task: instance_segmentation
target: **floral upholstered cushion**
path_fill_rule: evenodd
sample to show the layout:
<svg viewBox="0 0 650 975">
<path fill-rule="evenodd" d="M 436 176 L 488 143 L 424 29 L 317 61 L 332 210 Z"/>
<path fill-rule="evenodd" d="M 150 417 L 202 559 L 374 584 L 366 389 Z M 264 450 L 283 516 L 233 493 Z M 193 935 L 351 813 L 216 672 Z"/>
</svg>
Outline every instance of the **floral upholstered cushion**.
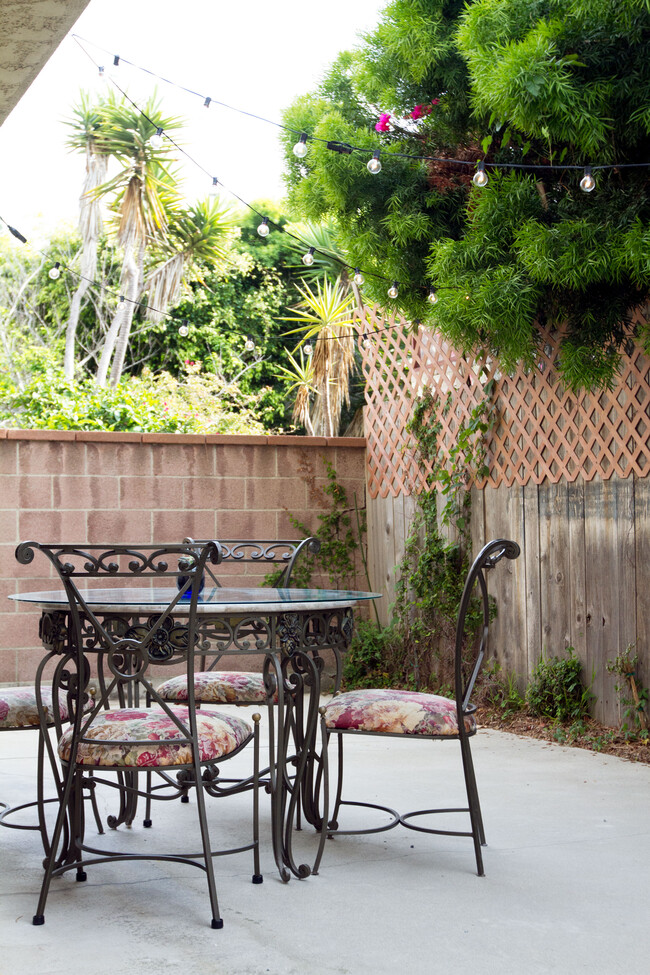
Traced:
<svg viewBox="0 0 650 975">
<path fill-rule="evenodd" d="M 35 688 L 31 687 L 12 687 L 8 688 L 0 688 L 0 730 L 12 730 L 38 726 L 39 719 Z M 48 724 L 53 723 L 52 699 L 51 689 L 46 687 L 42 689 L 42 699 Z M 68 712 L 65 695 L 60 695 L 59 700 L 59 708 L 60 718 L 63 722 L 68 720 Z M 92 707 L 93 703 L 90 698 L 87 707 Z"/>
<path fill-rule="evenodd" d="M 209 671 L 194 673 L 195 701 L 203 703 L 264 703 L 267 697 L 262 673 Z M 167 680 L 159 686 L 158 692 L 164 700 L 175 701 L 187 701 L 187 678 L 182 675 Z"/>
<path fill-rule="evenodd" d="M 328 728 L 395 734 L 449 736 L 458 734 L 456 701 L 443 697 L 425 693 L 385 689 L 372 689 L 347 692 L 334 697 L 325 710 L 325 721 Z M 465 731 L 472 735 L 476 729 L 474 714 L 465 716 Z"/>
<path fill-rule="evenodd" d="M 187 743 L 174 741 L 186 737 L 168 715 L 161 709 L 110 709 L 100 713 L 85 733 L 84 738 L 93 740 L 80 742 L 76 764 L 107 767 L 152 767 L 186 765 L 192 762 L 191 746 Z M 196 711 L 201 762 L 216 760 L 234 751 L 253 734 L 250 725 L 238 717 L 206 711 Z M 59 743 L 59 756 L 64 762 L 70 758 L 72 727 L 64 734 Z M 183 723 L 187 723 L 188 709 L 180 707 L 172 709 Z"/>
</svg>

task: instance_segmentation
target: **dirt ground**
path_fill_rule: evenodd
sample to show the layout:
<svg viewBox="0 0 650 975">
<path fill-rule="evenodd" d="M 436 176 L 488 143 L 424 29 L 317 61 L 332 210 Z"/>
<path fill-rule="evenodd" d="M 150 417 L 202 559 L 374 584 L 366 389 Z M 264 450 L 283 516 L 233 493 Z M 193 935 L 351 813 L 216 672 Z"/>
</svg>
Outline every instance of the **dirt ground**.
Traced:
<svg viewBox="0 0 650 975">
<path fill-rule="evenodd" d="M 621 731 L 601 725 L 591 719 L 587 719 L 579 726 L 559 725 L 523 711 L 503 715 L 502 710 L 483 707 L 478 708 L 477 718 L 479 726 L 502 730 L 519 735 L 536 738 L 574 747 L 579 747 L 610 754 L 632 761 L 650 764 L 650 739 L 625 734 Z"/>
</svg>

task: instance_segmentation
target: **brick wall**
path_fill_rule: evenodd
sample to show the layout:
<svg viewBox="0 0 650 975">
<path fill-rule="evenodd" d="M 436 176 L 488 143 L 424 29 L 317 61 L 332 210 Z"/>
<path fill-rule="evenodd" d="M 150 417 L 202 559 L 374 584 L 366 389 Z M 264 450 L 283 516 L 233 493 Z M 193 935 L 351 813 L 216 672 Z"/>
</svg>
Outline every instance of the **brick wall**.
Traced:
<svg viewBox="0 0 650 975">
<path fill-rule="evenodd" d="M 95 432 L 0 430 L 0 683 L 31 682 L 42 653 L 38 640 L 38 615 L 7 599 L 9 593 L 54 588 L 46 561 L 21 567 L 13 558 L 19 541 L 118 543 L 162 543 L 180 541 L 184 536 L 225 538 L 295 538 L 300 534 L 290 524 L 289 512 L 316 530 L 318 511 L 325 507 L 321 490 L 326 481 L 323 457 L 333 464 L 340 482 L 363 502 L 365 442 L 362 438 L 309 438 L 285 436 L 202 436 Z M 232 585 L 256 584 L 263 567 L 239 565 L 228 580 Z M 358 588 L 367 588 L 359 577 Z"/>
</svg>

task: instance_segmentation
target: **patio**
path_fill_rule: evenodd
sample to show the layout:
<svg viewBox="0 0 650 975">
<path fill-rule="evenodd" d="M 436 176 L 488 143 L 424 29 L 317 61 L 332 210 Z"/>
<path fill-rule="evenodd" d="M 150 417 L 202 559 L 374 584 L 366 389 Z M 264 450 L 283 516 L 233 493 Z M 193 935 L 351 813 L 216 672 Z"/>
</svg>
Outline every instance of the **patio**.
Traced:
<svg viewBox="0 0 650 975">
<path fill-rule="evenodd" d="M 131 975 L 182 970 L 190 975 L 213 971 L 223 975 L 273 975 L 394 973 L 402 968 L 418 975 L 470 964 L 484 973 L 590 972 L 612 975 L 646 967 L 649 947 L 646 899 L 637 882 L 638 868 L 650 856 L 650 832 L 644 798 L 650 786 L 649 766 L 484 729 L 474 740 L 473 748 L 488 842 L 483 880 L 475 875 L 471 840 L 421 835 L 403 829 L 361 837 L 340 837 L 328 843 L 319 876 L 282 885 L 275 870 L 270 842 L 268 801 L 262 800 L 262 886 L 252 886 L 250 853 L 216 861 L 218 891 L 225 925 L 222 931 L 211 931 L 205 877 L 198 871 L 151 862 L 96 866 L 83 888 L 69 875 L 54 882 L 43 928 L 30 925 L 41 880 L 41 850 L 35 833 L 2 830 L 3 868 L 0 877 L 0 921 L 3 933 L 2 975 L 55 975 L 69 971 L 74 957 L 97 975 Z M 426 801 L 426 783 L 440 784 L 445 803 L 463 792 L 457 750 L 452 745 L 363 738 L 350 742 L 345 758 L 349 795 L 412 809 Z M 13 804 L 32 798 L 37 734 L 10 732 L 0 735 L 0 795 Z M 215 837 L 234 837 L 248 820 L 250 796 L 238 796 L 208 804 Z M 191 808 L 176 802 L 164 804 L 146 838 L 152 845 L 195 822 Z M 305 831 L 299 843 L 314 850 L 315 834 Z M 122 845 L 129 842 L 129 830 L 119 830 Z M 135 825 L 132 838 L 142 840 L 142 827 Z"/>
</svg>

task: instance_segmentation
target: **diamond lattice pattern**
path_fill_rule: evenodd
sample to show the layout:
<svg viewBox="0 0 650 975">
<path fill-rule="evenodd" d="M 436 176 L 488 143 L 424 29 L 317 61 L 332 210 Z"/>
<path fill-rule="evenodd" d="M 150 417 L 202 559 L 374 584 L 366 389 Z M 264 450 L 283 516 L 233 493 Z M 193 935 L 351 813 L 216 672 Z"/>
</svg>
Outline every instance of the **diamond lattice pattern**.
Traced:
<svg viewBox="0 0 650 975">
<path fill-rule="evenodd" d="M 387 317 L 378 308 L 368 309 L 358 320 L 367 405 L 365 413 L 368 489 L 371 497 L 420 493 L 430 472 L 415 453 L 412 439 L 406 428 L 414 399 L 428 386 L 440 408 L 431 421 L 442 424 L 438 442 L 443 452 L 452 444 L 459 426 L 469 419 L 472 409 L 485 398 L 484 386 L 494 378 L 491 396 L 499 420 L 488 439 L 489 478 L 479 486 L 567 481 L 584 478 L 638 475 L 647 476 L 650 469 L 650 358 L 639 348 L 625 358 L 617 385 L 611 390 L 575 394 L 562 387 L 555 366 L 560 336 L 558 332 L 541 330 L 535 368 L 504 376 L 490 359 L 461 355 L 435 332 Z"/>
</svg>

